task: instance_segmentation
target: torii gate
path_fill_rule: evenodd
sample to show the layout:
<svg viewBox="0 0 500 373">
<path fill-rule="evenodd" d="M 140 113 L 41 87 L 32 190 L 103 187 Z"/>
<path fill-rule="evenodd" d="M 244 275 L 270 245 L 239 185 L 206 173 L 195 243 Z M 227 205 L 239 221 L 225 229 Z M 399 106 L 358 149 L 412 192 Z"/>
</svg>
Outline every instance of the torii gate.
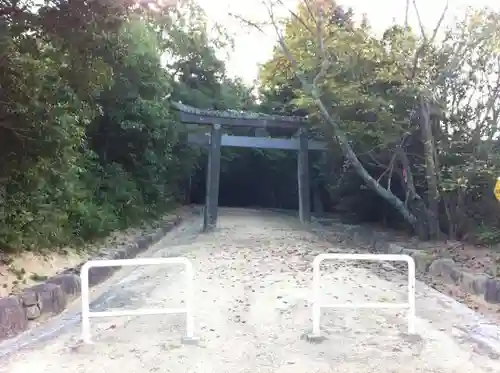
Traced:
<svg viewBox="0 0 500 373">
<path fill-rule="evenodd" d="M 203 125 L 211 125 L 211 133 L 199 134 L 193 133 L 188 135 L 188 143 L 209 146 L 206 198 L 204 213 L 204 222 L 203 229 L 206 231 L 216 227 L 218 215 L 218 204 L 220 169 L 221 151 L 222 146 L 273 149 L 298 150 L 298 168 L 299 219 L 303 223 L 309 223 L 311 218 L 311 211 L 308 151 L 313 150 L 323 151 L 328 148 L 325 142 L 308 139 L 308 133 L 305 120 L 299 117 L 279 116 L 230 110 L 231 111 L 202 110 L 173 101 L 173 106 L 179 110 L 181 122 L 188 124 Z M 296 131 L 298 138 L 281 138 L 222 135 L 222 126 L 245 127 L 251 127 L 263 130 L 272 127 L 291 129 Z"/>
</svg>

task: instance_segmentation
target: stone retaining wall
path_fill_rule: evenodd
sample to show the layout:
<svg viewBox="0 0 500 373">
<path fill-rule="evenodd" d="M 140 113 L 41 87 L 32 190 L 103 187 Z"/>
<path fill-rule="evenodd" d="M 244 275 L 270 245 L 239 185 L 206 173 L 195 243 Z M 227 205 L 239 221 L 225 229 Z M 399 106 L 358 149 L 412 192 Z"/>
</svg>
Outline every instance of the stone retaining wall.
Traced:
<svg viewBox="0 0 500 373">
<path fill-rule="evenodd" d="M 479 274 L 471 273 L 462 267 L 451 258 L 438 258 L 424 250 L 410 249 L 406 248 L 399 244 L 388 243 L 385 247 L 385 253 L 396 254 L 407 254 L 413 258 L 418 272 L 440 278 L 446 283 L 458 286 L 462 290 L 467 293 L 483 297 L 486 302 L 493 304 L 500 304 L 500 279 L 489 276 L 485 274 Z"/>
<path fill-rule="evenodd" d="M 489 304 L 500 304 L 500 278 L 490 276 L 484 273 L 480 274 L 472 273 L 467 270 L 450 258 L 441 258 L 428 251 L 425 244 L 414 239 L 409 239 L 404 244 L 400 241 L 394 244 L 394 239 L 389 233 L 376 230 L 366 226 L 341 223 L 339 219 L 323 218 L 314 218 L 316 223 L 334 232 L 334 237 L 324 237 L 330 241 L 349 242 L 353 249 L 377 253 L 404 254 L 412 256 L 415 262 L 417 272 L 422 275 L 440 279 L 446 283 L 457 286 L 466 293 L 481 297 Z"/>
<path fill-rule="evenodd" d="M 11 338 L 21 333 L 29 328 L 30 322 L 35 320 L 39 321 L 62 312 L 68 305 L 72 301 L 80 296 L 81 292 L 80 270 L 84 263 L 65 271 L 46 281 L 23 290 L 21 294 L 0 298 L 0 341 Z M 139 237 L 131 244 L 124 245 L 101 253 L 92 259 L 122 259 L 133 258 L 157 242 L 182 221 L 185 214 L 179 210 L 172 218 L 167 220 L 164 225 L 153 232 Z M 89 286 L 95 286 L 108 278 L 120 267 L 94 267 L 89 270 Z"/>
</svg>

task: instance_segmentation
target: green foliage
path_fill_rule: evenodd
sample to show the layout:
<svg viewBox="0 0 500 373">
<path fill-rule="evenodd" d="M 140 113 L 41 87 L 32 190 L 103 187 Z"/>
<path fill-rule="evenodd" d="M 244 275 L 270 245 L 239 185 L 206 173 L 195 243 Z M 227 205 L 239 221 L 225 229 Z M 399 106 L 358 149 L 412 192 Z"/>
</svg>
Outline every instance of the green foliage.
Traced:
<svg viewBox="0 0 500 373">
<path fill-rule="evenodd" d="M 199 155 L 186 145 L 186 132 L 177 120 L 168 99 L 191 98 L 191 104 L 204 108 L 209 97 L 211 105 L 240 106 L 247 97 L 240 82 L 225 78 L 225 65 L 215 57 L 214 42 L 206 37 L 206 25 L 198 9 L 188 2 L 180 13 L 174 9 L 163 9 L 158 13 L 135 7 L 135 2 L 111 3 L 99 0 L 91 2 L 73 2 L 66 4 L 48 1 L 40 8 L 20 7 L 19 2 L 8 2 L 0 18 L 0 250 L 42 249 L 70 244 L 79 244 L 158 216 L 178 204 L 184 193 L 183 186 L 196 165 Z M 162 64 L 163 55 L 171 56 L 183 75 L 180 79 L 170 67 Z M 207 79 L 192 78 L 193 71 Z"/>
<path fill-rule="evenodd" d="M 492 245 L 496 244 L 500 242 L 500 228 L 496 227 L 492 227 L 488 225 L 482 225 L 477 228 L 476 234 L 476 243 L 483 245 Z"/>
</svg>

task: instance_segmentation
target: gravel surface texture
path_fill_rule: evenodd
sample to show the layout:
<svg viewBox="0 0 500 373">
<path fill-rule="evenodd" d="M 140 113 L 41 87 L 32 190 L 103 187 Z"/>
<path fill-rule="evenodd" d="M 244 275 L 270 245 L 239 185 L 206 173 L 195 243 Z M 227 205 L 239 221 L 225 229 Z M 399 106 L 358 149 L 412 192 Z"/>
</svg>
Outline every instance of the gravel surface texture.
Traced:
<svg viewBox="0 0 500 373">
<path fill-rule="evenodd" d="M 350 251 L 340 243 L 336 247 L 321 238 L 316 229 L 301 227 L 293 217 L 255 210 L 222 209 L 218 229 L 210 233 L 200 233 L 200 217 L 188 219 L 140 257 L 182 256 L 191 260 L 195 270 L 195 304 L 196 332 L 200 339 L 198 346 L 181 344 L 181 339 L 185 331 L 185 318 L 181 315 L 98 318 L 92 320 L 93 345 L 80 343 L 80 306 L 77 301 L 61 315 L 14 339 L 0 344 L 0 373 L 87 373 L 197 372 L 230 373 L 243 372 L 305 373 L 324 372 L 465 373 L 500 372 L 500 335 L 495 327 L 469 309 L 421 283 L 417 284 L 417 335 L 406 335 L 406 311 L 393 309 L 367 310 L 325 310 L 322 315 L 323 342 L 312 343 L 305 337 L 312 327 L 311 306 L 312 261 L 317 254 L 328 251 Z M 185 297 L 185 280 L 181 266 L 148 266 L 121 269 L 105 282 L 92 289 L 92 310 L 182 307 Z M 405 302 L 407 293 L 405 277 L 386 265 L 375 267 L 363 264 L 334 262 L 322 266 L 322 293 L 325 302 L 365 302 L 370 301 Z"/>
</svg>

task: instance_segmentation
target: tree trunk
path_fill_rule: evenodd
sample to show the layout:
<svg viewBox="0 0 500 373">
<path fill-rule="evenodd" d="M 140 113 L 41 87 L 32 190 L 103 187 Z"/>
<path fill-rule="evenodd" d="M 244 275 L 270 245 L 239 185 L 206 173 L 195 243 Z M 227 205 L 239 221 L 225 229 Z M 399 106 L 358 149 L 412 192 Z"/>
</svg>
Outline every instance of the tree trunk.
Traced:
<svg viewBox="0 0 500 373">
<path fill-rule="evenodd" d="M 331 126 L 333 133 L 339 144 L 344 155 L 356 172 L 368 186 L 380 196 L 390 203 L 402 216 L 405 220 L 407 222 L 414 227 L 416 226 L 417 222 L 416 218 L 402 201 L 390 191 L 386 189 L 379 183 L 367 172 L 350 145 L 346 136 L 339 126 L 330 115 L 322 102 L 313 91 L 313 96 L 324 120 Z"/>
<path fill-rule="evenodd" d="M 399 158 L 403 167 L 406 171 L 407 179 L 404 184 L 406 191 L 406 199 L 405 203 L 413 214 L 417 217 L 417 221 L 414 226 L 415 232 L 420 239 L 425 240 L 429 240 L 429 224 L 428 226 L 429 219 L 428 217 L 429 213 L 424 201 L 418 193 L 416 192 L 411 165 L 407 155 L 403 147 L 399 146 L 397 150 Z"/>
<path fill-rule="evenodd" d="M 317 74 L 312 83 L 308 83 L 300 71 L 295 60 L 288 49 L 284 40 L 279 31 L 273 15 L 272 10 L 268 9 L 276 31 L 278 36 L 279 42 L 288 60 L 295 69 L 295 74 L 300 81 L 304 91 L 310 94 L 320 111 L 321 116 L 328 124 L 339 144 L 344 156 L 349 162 L 357 173 L 367 185 L 379 195 L 393 206 L 410 225 L 414 226 L 418 223 L 416 218 L 402 201 L 390 191 L 386 189 L 379 183 L 367 172 L 350 145 L 346 136 L 338 124 L 332 117 L 321 100 L 321 96 L 317 89 L 316 83 L 324 74 L 329 63 L 325 56 L 320 72 Z"/>
<path fill-rule="evenodd" d="M 438 239 L 440 231 L 439 216 L 439 212 L 440 196 L 438 186 L 438 170 L 436 166 L 435 154 L 436 154 L 430 115 L 431 109 L 429 102 L 422 97 L 420 98 L 420 128 L 424 147 L 425 169 L 427 188 L 427 197 L 429 224 L 429 239 Z"/>
</svg>

